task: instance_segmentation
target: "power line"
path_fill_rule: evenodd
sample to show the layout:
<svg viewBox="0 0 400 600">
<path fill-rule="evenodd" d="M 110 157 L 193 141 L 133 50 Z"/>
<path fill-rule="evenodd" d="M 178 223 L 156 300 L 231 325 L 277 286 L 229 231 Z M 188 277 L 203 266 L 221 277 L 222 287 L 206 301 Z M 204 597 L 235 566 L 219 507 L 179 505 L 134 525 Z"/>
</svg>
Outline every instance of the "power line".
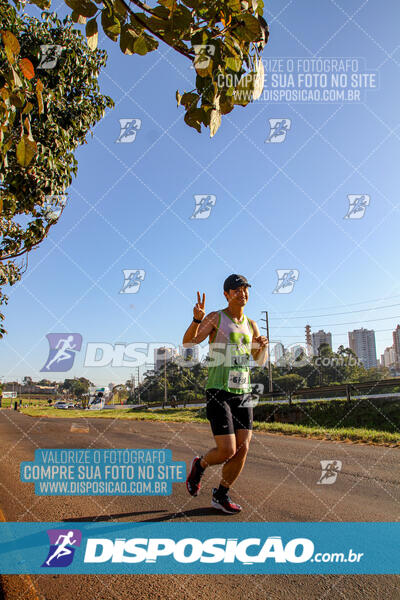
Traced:
<svg viewBox="0 0 400 600">
<path fill-rule="evenodd" d="M 399 319 L 400 317 L 398 316 L 390 316 L 392 317 L 387 317 L 374 319 L 370 320 L 366 320 L 355 322 L 346 322 L 342 323 L 326 324 L 312 325 L 313 328 L 320 327 L 330 327 L 340 325 L 353 325 L 363 323 L 374 322 L 383 320 L 394 319 Z M 283 328 L 288 329 L 286 328 L 292 329 L 302 327 L 300 326 L 293 325 L 291 326 L 278 326 L 274 329 L 279 330 Z"/>
<path fill-rule="evenodd" d="M 351 311 L 340 312 L 336 313 L 332 313 L 319 315 L 303 316 L 291 317 L 294 319 L 303 319 L 303 320 L 322 317 L 339 315 L 356 313 L 369 311 L 374 310 L 378 310 L 386 308 L 390 308 L 398 306 L 400 306 L 400 303 L 396 303 L 398 304 L 387 305 L 379 307 L 376 307 Z M 275 318 L 284 319 L 288 320 L 288 317 L 277 317 Z"/>
<path fill-rule="evenodd" d="M 291 335 L 285 335 L 281 336 L 278 337 L 282 338 L 292 338 L 299 339 L 300 336 L 301 338 L 301 335 L 297 336 Z M 390 329 L 384 329 L 374 330 L 375 333 L 393 331 L 393 328 L 388 328 Z M 332 335 L 335 336 L 339 336 L 348 335 L 348 332 L 337 332 L 339 333 L 332 332 Z"/>
<path fill-rule="evenodd" d="M 299 310 L 295 310 L 287 313 L 277 312 L 273 312 L 269 311 L 271 315 L 286 315 L 284 314 L 290 315 L 294 313 L 297 313 L 311 310 L 312 311 L 320 311 L 330 309 L 339 308 L 335 305 L 333 306 L 327 306 L 320 308 L 310 308 Z M 397 295 L 375 299 L 353 303 L 341 305 L 345 307 L 375 302 L 379 302 L 385 300 L 389 300 L 393 298 L 397 298 L 400 297 L 400 294 Z"/>
</svg>

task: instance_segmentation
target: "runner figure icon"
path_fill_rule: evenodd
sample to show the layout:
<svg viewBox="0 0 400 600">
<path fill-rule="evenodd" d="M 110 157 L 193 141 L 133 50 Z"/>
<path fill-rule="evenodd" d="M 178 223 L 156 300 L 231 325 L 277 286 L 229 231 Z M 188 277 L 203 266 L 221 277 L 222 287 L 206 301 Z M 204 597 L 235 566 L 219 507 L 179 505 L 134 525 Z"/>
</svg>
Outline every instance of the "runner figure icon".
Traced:
<svg viewBox="0 0 400 600">
<path fill-rule="evenodd" d="M 49 566 L 51 561 L 55 558 L 60 558 L 67 555 L 72 554 L 72 550 L 65 546 L 70 545 L 76 544 L 78 540 L 72 539 L 74 535 L 73 531 L 69 531 L 66 535 L 60 534 L 56 542 L 58 546 L 53 555 L 49 557 L 45 564 Z M 63 541 L 60 543 L 61 538 Z"/>
<path fill-rule="evenodd" d="M 56 347 L 57 352 L 44 368 L 44 369 L 49 370 L 52 364 L 56 363 L 57 364 L 62 361 L 71 358 L 71 354 L 66 351 L 73 351 L 77 349 L 75 345 L 70 343 L 73 341 L 74 337 L 73 335 L 69 335 L 66 339 L 60 339 Z"/>
</svg>

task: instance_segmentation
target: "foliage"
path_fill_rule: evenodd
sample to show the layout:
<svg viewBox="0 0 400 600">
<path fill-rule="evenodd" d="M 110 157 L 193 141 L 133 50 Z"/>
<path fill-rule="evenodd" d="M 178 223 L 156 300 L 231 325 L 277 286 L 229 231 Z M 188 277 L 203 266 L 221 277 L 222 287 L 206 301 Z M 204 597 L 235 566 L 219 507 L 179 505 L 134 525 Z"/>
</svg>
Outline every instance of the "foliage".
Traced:
<svg viewBox="0 0 400 600">
<path fill-rule="evenodd" d="M 263 0 L 165 0 L 158 0 L 156 7 L 151 7 L 140 0 L 133 0 L 129 3 L 124 0 L 64 0 L 72 10 L 72 17 L 77 23 L 86 24 L 86 33 L 89 46 L 94 49 L 97 45 L 99 22 L 105 34 L 114 42 L 118 42 L 122 52 L 128 55 L 137 54 L 142 56 L 158 49 L 160 40 L 191 61 L 196 75 L 194 89 L 189 92 L 176 93 L 177 104 L 185 107 L 185 122 L 200 133 L 202 125 L 209 128 L 211 137 L 215 134 L 221 123 L 222 116 L 232 111 L 235 105 L 244 106 L 261 95 L 264 84 L 264 70 L 260 55 L 268 39 L 269 33 L 267 24 L 263 17 Z M 39 5 L 46 0 L 31 0 Z"/>
<path fill-rule="evenodd" d="M 292 373 L 278 377 L 273 381 L 274 386 L 274 390 L 288 394 L 289 402 L 291 404 L 292 393 L 298 389 L 303 387 L 305 383 L 304 378 L 297 374 Z"/>
<path fill-rule="evenodd" d="M 61 22 L 54 14 L 42 13 L 42 21 L 24 14 L 20 15 L 4 0 L 0 0 L 0 187 L 0 285 L 15 284 L 21 277 L 26 265 L 27 253 L 39 244 L 58 220 L 64 208 L 66 197 L 64 193 L 77 171 L 77 162 L 73 154 L 79 145 L 85 143 L 86 134 L 103 116 L 106 108 L 114 105 L 112 99 L 100 94 L 97 80 L 99 69 L 106 64 L 106 51 L 91 50 L 80 32 L 74 29 L 70 16 Z M 45 45 L 60 48 L 61 52 L 52 68 L 41 68 L 45 63 Z M 0 292 L 0 305 L 7 302 L 6 296 Z M 5 331 L 1 324 L 3 317 L 0 313 L 0 338 Z"/>
<path fill-rule="evenodd" d="M 60 391 L 64 390 L 71 393 L 71 394 L 80 399 L 82 398 L 84 394 L 87 394 L 91 385 L 93 385 L 89 380 L 83 377 L 78 378 L 70 379 L 65 379 L 63 383 L 59 387 Z"/>
</svg>

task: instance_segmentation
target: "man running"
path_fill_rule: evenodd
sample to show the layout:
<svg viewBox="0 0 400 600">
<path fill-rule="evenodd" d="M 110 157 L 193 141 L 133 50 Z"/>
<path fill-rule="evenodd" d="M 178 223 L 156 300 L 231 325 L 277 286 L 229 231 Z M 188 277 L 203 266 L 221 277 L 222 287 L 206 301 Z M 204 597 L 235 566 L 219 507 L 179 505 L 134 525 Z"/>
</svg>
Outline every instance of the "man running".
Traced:
<svg viewBox="0 0 400 600">
<path fill-rule="evenodd" d="M 197 291 L 197 302 L 193 310 L 193 321 L 183 336 L 183 345 L 189 347 L 200 343 L 209 335 L 209 356 L 208 377 L 206 387 L 207 417 L 210 422 L 216 445 L 204 455 L 193 459 L 186 484 L 189 493 L 193 496 L 197 496 L 201 486 L 200 481 L 206 467 L 223 463 L 222 474 L 219 489 L 213 487 L 212 506 L 230 515 L 240 512 L 241 506 L 233 502 L 228 495 L 229 489 L 238 477 L 244 466 L 252 433 L 253 419 L 252 404 L 244 401 L 251 391 L 249 363 L 250 353 L 256 361 L 263 352 L 268 343 L 266 336 L 261 336 L 256 322 L 245 316 L 243 310 L 248 300 L 250 284 L 243 275 L 232 274 L 225 280 L 223 288 L 228 305 L 225 309 L 211 312 L 205 317 L 205 294 L 201 297 Z"/>
</svg>

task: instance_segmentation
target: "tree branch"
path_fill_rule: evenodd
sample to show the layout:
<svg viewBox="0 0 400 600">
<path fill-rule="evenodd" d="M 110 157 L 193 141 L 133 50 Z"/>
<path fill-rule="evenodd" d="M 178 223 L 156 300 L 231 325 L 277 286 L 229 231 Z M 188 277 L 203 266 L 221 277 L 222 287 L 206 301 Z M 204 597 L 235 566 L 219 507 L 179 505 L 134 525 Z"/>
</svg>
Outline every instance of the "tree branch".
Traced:
<svg viewBox="0 0 400 600">
<path fill-rule="evenodd" d="M 146 29 L 154 36 L 175 50 L 179 53 L 191 60 L 194 55 L 193 51 L 188 50 L 186 52 L 182 49 L 167 42 L 161 35 L 154 31 L 152 29 L 149 25 L 142 21 L 140 17 L 134 13 L 130 7 L 125 1 L 126 0 L 121 0 L 122 4 L 126 7 L 129 12 L 134 18 L 136 20 Z M 129 0 L 134 4 L 143 10 L 155 16 L 150 7 L 146 5 L 139 0 Z"/>
</svg>

